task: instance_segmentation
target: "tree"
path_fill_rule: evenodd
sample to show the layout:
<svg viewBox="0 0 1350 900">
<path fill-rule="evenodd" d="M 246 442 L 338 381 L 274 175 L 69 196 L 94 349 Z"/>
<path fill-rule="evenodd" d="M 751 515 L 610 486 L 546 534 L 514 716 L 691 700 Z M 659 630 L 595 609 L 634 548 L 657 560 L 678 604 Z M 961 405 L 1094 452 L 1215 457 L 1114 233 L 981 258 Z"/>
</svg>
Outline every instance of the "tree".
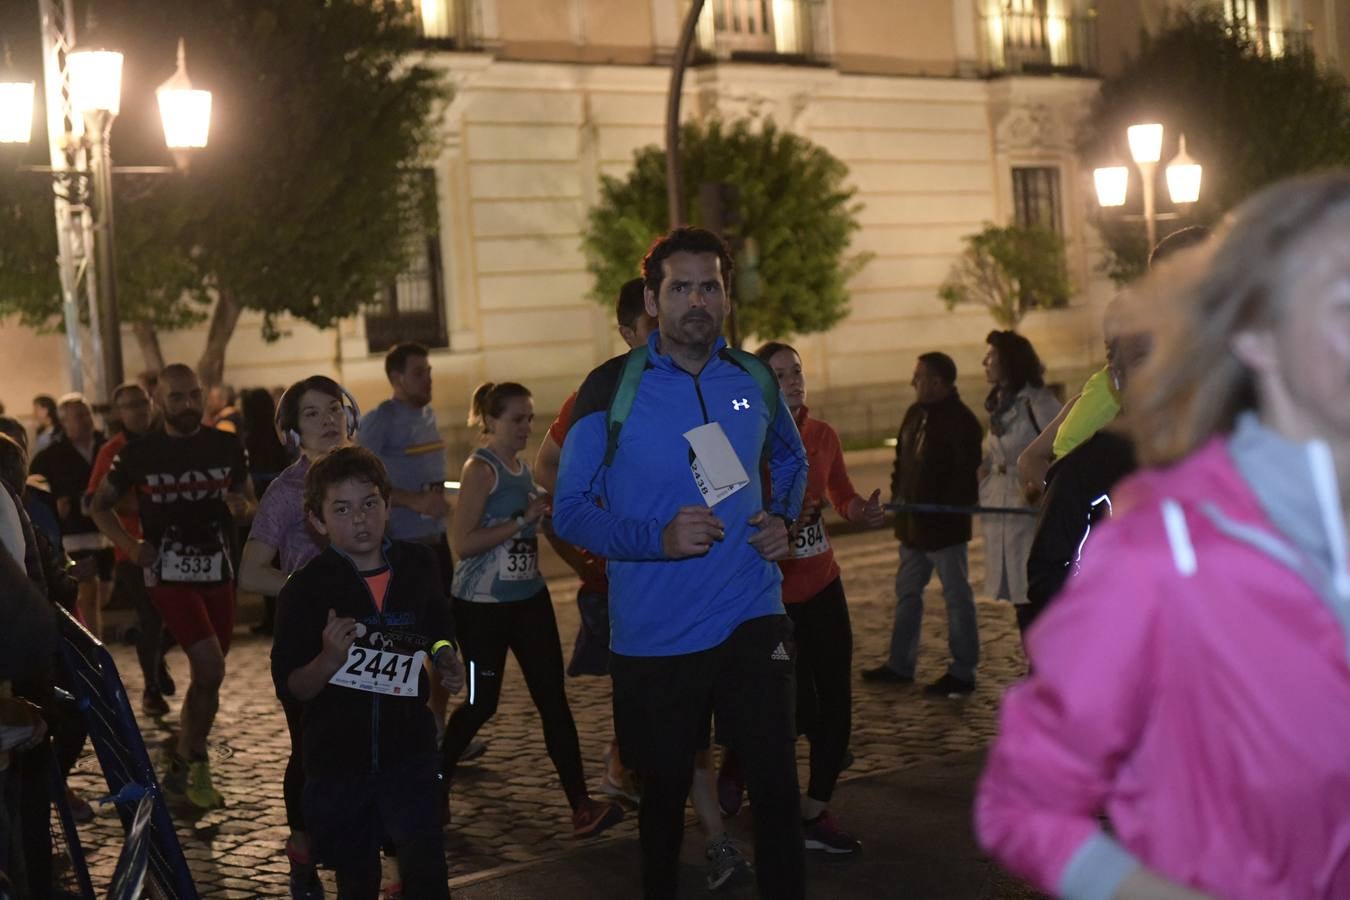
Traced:
<svg viewBox="0 0 1350 900">
<path fill-rule="evenodd" d="M 1006 329 L 1015 329 L 1026 313 L 1033 309 L 1061 308 L 1067 304 L 1070 287 L 1066 273 L 1065 245 L 1061 235 L 1048 229 L 1013 225 L 1002 227 L 988 224 L 982 231 L 963 238 L 966 248 L 954 264 L 948 277 L 938 292 L 950 310 L 960 303 L 984 305 L 998 324 Z"/>
<path fill-rule="evenodd" d="M 1311 54 L 1291 47 L 1284 55 L 1272 57 L 1250 35 L 1229 26 L 1215 9 L 1171 17 L 1160 34 L 1145 37 L 1140 53 L 1118 75 L 1105 80 L 1083 127 L 1079 153 L 1088 168 L 1127 158 L 1124 142 L 1126 126 L 1147 120 L 1161 122 L 1170 141 L 1163 155 L 1164 165 L 1174 153 L 1178 136 L 1185 134 L 1189 153 L 1205 166 L 1200 199 L 1179 223 L 1210 225 L 1258 188 L 1287 176 L 1350 161 L 1350 104 L 1344 79 L 1318 64 Z M 1127 281 L 1143 270 L 1148 253 L 1139 223 L 1104 214 L 1102 232 L 1110 252 L 1106 267 L 1114 278 Z M 1166 210 L 1168 201 L 1160 179 L 1159 206 Z M 1139 191 L 1131 189 L 1132 202 L 1137 204 Z"/>
<path fill-rule="evenodd" d="M 848 315 L 846 282 L 867 262 L 866 254 L 847 254 L 861 206 L 852 202 L 855 190 L 845 186 L 846 166 L 822 148 L 801 137 L 779 129 L 772 120 L 740 120 L 727 124 L 715 118 L 705 123 L 691 123 L 682 127 L 681 150 L 688 201 L 687 221 L 703 225 L 698 200 L 701 183 L 728 183 L 739 188 L 740 224 L 733 226 L 733 237 L 754 243 L 758 263 L 742 254 L 736 308 L 738 335 L 752 333 L 764 340 L 827 330 Z M 654 238 L 668 230 L 664 149 L 650 145 L 635 152 L 634 167 L 625 179 L 603 176 L 600 203 L 591 210 L 584 245 L 594 282 L 593 299 L 611 305 L 621 285 L 638 274 L 639 263 Z"/>
<path fill-rule="evenodd" d="M 81 30 L 81 43 L 115 45 L 125 53 L 123 110 L 113 130 L 113 153 L 117 165 L 168 164 L 152 89 L 172 74 L 177 37 L 187 41 L 189 70 L 196 85 L 213 90 L 211 144 L 193 156 L 189 172 L 165 176 L 116 176 L 115 183 L 119 307 L 123 321 L 132 322 L 147 359 L 161 363 L 156 330 L 211 319 L 198 370 L 207 384 L 220 381 L 228 342 L 244 309 L 262 312 L 264 338 L 278 338 L 278 318 L 289 314 L 324 328 L 358 311 L 406 265 L 413 232 L 434 223 L 434 193 L 409 171 L 435 153 L 434 109 L 447 93 L 439 74 L 415 60 L 416 40 L 406 4 L 345 0 L 272 0 L 266 4 L 245 0 L 98 0 L 97 31 Z M 40 176 L 0 164 L 0 253 L 0 314 L 18 312 L 28 324 L 55 326 L 60 309 L 50 188 Z M 37 74 L 36 23 L 15 10 L 0 15 L 8 35 L 33 41 L 21 58 Z"/>
</svg>

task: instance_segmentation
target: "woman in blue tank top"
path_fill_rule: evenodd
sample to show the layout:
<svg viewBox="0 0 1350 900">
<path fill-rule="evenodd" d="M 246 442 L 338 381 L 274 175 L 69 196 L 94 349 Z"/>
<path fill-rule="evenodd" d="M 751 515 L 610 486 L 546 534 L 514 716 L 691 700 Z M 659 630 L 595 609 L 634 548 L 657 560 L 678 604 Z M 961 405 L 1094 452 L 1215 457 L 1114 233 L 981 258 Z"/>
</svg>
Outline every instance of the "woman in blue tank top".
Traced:
<svg viewBox="0 0 1350 900">
<path fill-rule="evenodd" d="M 441 748 L 447 786 L 463 750 L 497 709 L 508 649 L 515 656 L 541 718 L 546 745 L 572 810 L 573 833 L 580 837 L 594 836 L 622 819 L 623 811 L 617 804 L 590 799 L 587 790 L 575 724 L 565 693 L 562 649 L 550 596 L 538 567 L 538 524 L 548 509 L 549 497 L 535 486 L 528 466 L 518 457 L 529 441 L 534 415 L 531 394 L 522 385 L 509 383 L 480 385 L 474 392 L 469 424 L 481 426 L 484 444 L 465 461 L 451 528 L 451 543 L 458 560 L 452 588 L 456 627 L 467 672 L 466 700 L 451 714 Z"/>
</svg>

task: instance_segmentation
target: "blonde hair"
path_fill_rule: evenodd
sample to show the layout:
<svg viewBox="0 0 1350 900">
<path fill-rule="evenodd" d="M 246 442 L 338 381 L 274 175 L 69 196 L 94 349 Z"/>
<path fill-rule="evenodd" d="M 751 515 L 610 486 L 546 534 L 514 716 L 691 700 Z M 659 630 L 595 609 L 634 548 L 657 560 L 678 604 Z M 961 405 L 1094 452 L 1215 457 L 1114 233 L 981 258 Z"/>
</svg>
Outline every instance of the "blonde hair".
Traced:
<svg viewBox="0 0 1350 900">
<path fill-rule="evenodd" d="M 531 392 L 521 384 L 513 382 L 496 383 L 484 382 L 477 387 L 472 394 L 467 425 L 478 426 L 483 434 L 488 434 L 487 418 L 498 418 L 504 414 L 507 402 L 518 397 L 532 397 Z"/>
<path fill-rule="evenodd" d="M 1193 452 L 1211 438 L 1231 431 L 1239 414 L 1257 406 L 1254 378 L 1232 349 L 1233 339 L 1243 331 L 1272 326 L 1292 299 L 1287 292 L 1289 265 L 1295 252 L 1334 215 L 1350 215 L 1350 171 L 1336 171 L 1288 179 L 1259 191 L 1234 210 L 1209 246 L 1181 255 L 1147 280 L 1135 294 L 1149 308 L 1149 329 L 1155 337 L 1153 353 L 1126 390 L 1126 422 L 1142 465 L 1168 465 Z"/>
</svg>

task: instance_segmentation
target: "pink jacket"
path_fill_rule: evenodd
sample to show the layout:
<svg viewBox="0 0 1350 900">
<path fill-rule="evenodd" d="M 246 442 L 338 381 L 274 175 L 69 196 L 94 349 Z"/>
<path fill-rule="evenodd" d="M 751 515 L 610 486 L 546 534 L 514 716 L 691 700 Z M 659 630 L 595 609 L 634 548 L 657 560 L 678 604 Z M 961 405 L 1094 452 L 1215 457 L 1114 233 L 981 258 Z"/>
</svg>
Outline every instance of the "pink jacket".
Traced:
<svg viewBox="0 0 1350 900">
<path fill-rule="evenodd" d="M 1000 862 L 1045 890 L 1067 897 L 1109 898 L 1138 864 L 1211 896 L 1229 898 L 1350 898 L 1350 575 L 1334 471 L 1325 445 L 1293 445 L 1248 419 L 1230 439 L 1215 440 L 1172 469 L 1139 473 L 1116 492 L 1116 516 L 1088 540 L 1079 572 L 1028 635 L 1035 674 L 1010 690 L 1003 701 L 1000 732 L 979 785 L 974 817 L 979 841 Z M 1098 814 L 1108 817 L 1114 838 L 1099 827 Z"/>
</svg>

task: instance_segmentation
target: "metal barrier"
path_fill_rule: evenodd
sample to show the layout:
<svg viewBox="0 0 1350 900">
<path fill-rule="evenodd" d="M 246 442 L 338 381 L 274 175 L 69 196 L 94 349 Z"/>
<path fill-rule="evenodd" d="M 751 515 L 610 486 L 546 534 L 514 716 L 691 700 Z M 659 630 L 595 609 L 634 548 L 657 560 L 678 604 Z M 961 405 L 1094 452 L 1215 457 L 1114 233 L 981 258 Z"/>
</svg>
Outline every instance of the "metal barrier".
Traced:
<svg viewBox="0 0 1350 900">
<path fill-rule="evenodd" d="M 112 900 L 138 900 L 147 895 L 158 900 L 196 900 L 199 896 L 190 874 L 151 761 L 114 662 L 107 649 L 64 610 L 57 609 L 62 661 L 69 671 L 73 700 L 80 710 L 110 793 L 102 801 L 115 803 L 126 837 L 107 895 Z M 57 792 L 57 805 L 68 850 L 84 897 L 94 898 L 76 828 L 65 806 L 65 784 L 61 783 Z"/>
</svg>

